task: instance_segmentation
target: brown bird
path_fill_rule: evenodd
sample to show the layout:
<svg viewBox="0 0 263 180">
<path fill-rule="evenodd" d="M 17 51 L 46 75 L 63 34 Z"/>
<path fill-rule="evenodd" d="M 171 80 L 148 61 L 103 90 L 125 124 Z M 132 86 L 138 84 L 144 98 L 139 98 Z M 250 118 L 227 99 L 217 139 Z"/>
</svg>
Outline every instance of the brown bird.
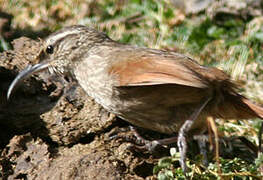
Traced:
<svg viewBox="0 0 263 180">
<path fill-rule="evenodd" d="M 236 92 L 236 86 L 224 72 L 216 68 L 202 66 L 192 59 L 179 53 L 147 48 L 131 46 L 119 43 L 111 39 L 105 34 L 84 26 L 77 25 L 65 28 L 52 34 L 45 39 L 43 47 L 39 56 L 39 64 L 28 67 L 19 74 L 10 86 L 8 93 L 8 98 L 16 84 L 31 74 L 47 69 L 52 73 L 56 73 L 62 75 L 69 75 L 78 82 L 88 95 L 92 97 L 107 110 L 136 126 L 168 134 L 174 134 L 178 133 L 178 145 L 182 156 L 180 161 L 184 171 L 186 167 L 184 162 L 185 158 L 186 146 L 185 139 L 186 133 L 191 134 L 200 134 L 206 130 L 206 117 L 211 116 L 216 118 L 233 119 L 242 119 L 259 118 L 263 119 L 263 108 L 254 104 L 249 100 Z M 161 144 L 166 144 L 175 141 L 177 138 L 172 139 L 155 141 L 149 147 L 154 146 L 154 143 Z"/>
</svg>

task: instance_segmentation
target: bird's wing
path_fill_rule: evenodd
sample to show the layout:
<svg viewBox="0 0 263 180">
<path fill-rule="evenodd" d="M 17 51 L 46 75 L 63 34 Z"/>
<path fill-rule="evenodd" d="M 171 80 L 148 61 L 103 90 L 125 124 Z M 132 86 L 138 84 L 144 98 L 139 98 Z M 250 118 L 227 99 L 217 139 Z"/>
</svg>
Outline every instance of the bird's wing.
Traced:
<svg viewBox="0 0 263 180">
<path fill-rule="evenodd" d="M 204 67 L 191 60 L 184 56 L 174 54 L 169 56 L 163 56 L 159 55 L 151 56 L 144 55 L 131 59 L 131 56 L 121 56 L 126 58 L 118 60 L 114 62 L 109 70 L 109 74 L 114 76 L 118 80 L 117 86 L 142 86 L 153 85 L 170 84 L 174 84 L 193 87 L 199 88 L 203 88 L 207 87 L 207 83 L 204 78 L 201 78 L 198 73 L 199 72 L 192 69 L 197 68 L 199 69 Z M 188 68 L 190 64 L 191 68 Z"/>
</svg>

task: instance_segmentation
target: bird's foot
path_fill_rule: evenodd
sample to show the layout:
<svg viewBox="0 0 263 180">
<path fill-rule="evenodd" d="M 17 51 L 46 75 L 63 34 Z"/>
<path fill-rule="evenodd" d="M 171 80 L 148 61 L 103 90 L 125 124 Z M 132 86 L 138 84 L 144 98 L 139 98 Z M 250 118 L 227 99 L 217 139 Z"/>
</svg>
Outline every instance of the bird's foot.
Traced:
<svg viewBox="0 0 263 180">
<path fill-rule="evenodd" d="M 110 139 L 123 139 L 124 141 L 133 143 L 129 148 L 133 150 L 142 151 L 146 151 L 152 153 L 158 150 L 165 145 L 167 145 L 178 142 L 177 141 L 177 136 L 172 137 L 163 139 L 155 140 L 148 140 L 143 137 L 138 133 L 136 128 L 132 126 L 129 126 L 130 131 L 130 135 L 124 134 L 124 135 L 113 133 L 115 134 L 111 136 Z M 124 132 L 124 130 L 120 130 L 123 132 Z"/>
</svg>

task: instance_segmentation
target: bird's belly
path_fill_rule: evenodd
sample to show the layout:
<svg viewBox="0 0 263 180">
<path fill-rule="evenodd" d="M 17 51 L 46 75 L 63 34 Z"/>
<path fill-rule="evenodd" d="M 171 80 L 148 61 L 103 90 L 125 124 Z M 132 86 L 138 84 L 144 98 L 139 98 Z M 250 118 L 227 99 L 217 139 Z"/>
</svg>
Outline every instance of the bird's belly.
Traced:
<svg viewBox="0 0 263 180">
<path fill-rule="evenodd" d="M 189 104 L 184 104 L 172 107 L 161 106 L 158 104 L 153 103 L 149 104 L 149 103 L 145 104 L 142 102 L 126 101 L 119 101 L 119 103 L 116 103 L 110 107 L 104 107 L 118 116 L 136 126 L 155 131 L 167 134 L 173 134 L 178 132 L 180 128 L 183 124 L 191 115 L 195 109 L 197 105 Z M 206 128 L 205 119 L 207 115 L 205 113 L 201 113 L 194 123 L 189 133 L 197 134 L 201 134 Z"/>
</svg>

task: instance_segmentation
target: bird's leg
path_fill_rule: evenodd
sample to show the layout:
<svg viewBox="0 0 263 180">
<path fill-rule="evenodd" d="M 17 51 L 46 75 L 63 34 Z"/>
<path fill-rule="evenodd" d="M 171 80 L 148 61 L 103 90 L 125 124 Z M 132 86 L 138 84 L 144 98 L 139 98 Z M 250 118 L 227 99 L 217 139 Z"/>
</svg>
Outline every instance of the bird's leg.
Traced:
<svg viewBox="0 0 263 180">
<path fill-rule="evenodd" d="M 201 107 L 196 108 L 196 109 L 193 113 L 188 120 L 186 120 L 182 126 L 179 131 L 177 144 L 180 154 L 180 159 L 179 161 L 182 168 L 185 173 L 187 171 L 186 158 L 187 147 L 186 138 L 187 133 L 188 133 L 192 126 L 194 122 L 197 118 L 198 116 L 210 100 L 211 99 L 209 96 L 209 98 L 205 100 L 206 101 L 199 106 Z"/>
<path fill-rule="evenodd" d="M 180 162 L 182 168 L 185 173 L 186 171 L 186 162 L 185 164 L 187 147 L 186 139 L 186 135 L 191 128 L 192 124 L 196 120 L 198 116 L 210 100 L 210 96 L 207 100 L 198 107 L 196 109 L 193 113 L 188 120 L 186 120 L 180 129 L 179 132 L 178 136 L 175 136 L 168 138 L 156 140 L 151 141 L 146 139 L 139 135 L 139 134 L 134 127 L 130 126 L 130 128 L 133 132 L 134 135 L 136 139 L 135 140 L 130 138 L 125 138 L 126 140 L 135 142 L 135 143 L 140 145 L 138 146 L 134 146 L 138 149 L 145 150 L 152 152 L 156 149 L 157 146 L 162 145 L 168 145 L 177 142 L 178 147 L 181 155 Z M 110 139 L 116 138 L 122 138 L 119 136 L 115 136 Z"/>
<path fill-rule="evenodd" d="M 140 142 L 136 144 L 145 144 L 142 146 L 136 146 L 137 149 L 141 149 L 146 150 L 152 152 L 156 149 L 157 146 L 164 145 L 168 145 L 177 142 L 178 147 L 181 155 L 180 163 L 183 170 L 186 171 L 186 165 L 185 163 L 187 146 L 186 139 L 186 137 L 185 137 L 188 131 L 190 130 L 193 123 L 206 105 L 210 100 L 211 99 L 209 96 L 209 98 L 205 100 L 205 102 L 200 105 L 193 113 L 187 121 L 186 119 L 186 121 L 181 128 L 180 128 L 178 137 L 176 136 L 168 138 L 150 141 L 145 139 L 139 135 L 139 134 L 133 126 L 132 129 L 134 132 L 134 134 L 137 139 L 135 142 Z"/>
</svg>

